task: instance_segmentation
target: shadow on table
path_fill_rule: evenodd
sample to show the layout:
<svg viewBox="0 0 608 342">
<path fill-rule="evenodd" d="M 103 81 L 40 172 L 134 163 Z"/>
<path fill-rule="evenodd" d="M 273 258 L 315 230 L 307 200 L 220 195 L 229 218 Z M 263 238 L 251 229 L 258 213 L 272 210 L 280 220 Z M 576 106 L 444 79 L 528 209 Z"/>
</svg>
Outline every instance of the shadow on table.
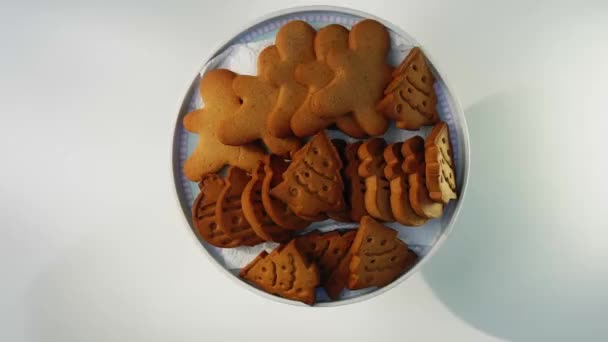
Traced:
<svg viewBox="0 0 608 342">
<path fill-rule="evenodd" d="M 572 199 L 564 199 L 562 185 L 568 182 L 570 156 L 560 155 L 563 137 L 546 124 L 548 110 L 541 101 L 522 94 L 502 94 L 485 99 L 466 110 L 471 139 L 471 173 L 465 202 L 453 233 L 436 255 L 423 269 L 423 276 L 440 300 L 455 314 L 478 329 L 497 337 L 518 341 L 587 341 L 608 339 L 608 329 L 603 317 L 608 313 L 608 296 L 605 285 L 608 281 L 607 268 L 589 259 L 584 247 L 572 248 L 572 240 L 585 233 L 584 221 L 576 221 L 576 208 L 570 206 Z M 563 217 L 575 217 L 571 222 Z"/>
</svg>

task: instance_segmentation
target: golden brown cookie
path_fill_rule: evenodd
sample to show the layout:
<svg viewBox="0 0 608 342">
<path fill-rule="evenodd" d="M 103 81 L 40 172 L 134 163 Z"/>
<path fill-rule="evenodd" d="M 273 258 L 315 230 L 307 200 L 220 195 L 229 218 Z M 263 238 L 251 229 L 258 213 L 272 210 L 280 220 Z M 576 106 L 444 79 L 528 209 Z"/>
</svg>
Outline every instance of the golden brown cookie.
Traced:
<svg viewBox="0 0 608 342">
<path fill-rule="evenodd" d="M 334 73 L 330 67 L 326 64 L 326 58 L 330 50 L 347 50 L 349 32 L 344 26 L 333 24 L 324 27 L 320 29 L 315 37 L 314 43 L 316 60 L 298 65 L 295 72 L 295 77 L 298 82 L 308 87 L 308 96 L 294 115 L 291 120 L 291 126 L 294 133 L 298 136 L 311 136 L 334 123 L 344 133 L 357 138 L 362 138 L 367 135 L 351 115 L 347 115 L 334 119 L 324 119 L 311 112 L 310 101 L 311 95 L 318 91 L 331 82 L 334 77 Z"/>
<path fill-rule="evenodd" d="M 381 287 L 389 284 L 404 272 L 415 264 L 418 258 L 407 246 L 404 242 L 399 239 L 395 230 L 384 226 L 367 215 L 362 220 L 350 250 L 351 258 L 349 266 L 349 275 L 347 287 L 352 290 L 360 289 L 373 286 Z"/>
<path fill-rule="evenodd" d="M 241 200 L 241 195 L 246 185 L 249 181 L 249 177 L 244 170 L 234 167 L 229 167 L 227 173 L 225 180 L 225 184 L 219 194 L 215 209 L 215 219 L 217 223 L 217 230 L 228 236 L 229 242 L 222 246 L 223 248 L 242 246 L 251 246 L 264 242 L 254 231 L 244 215 Z"/>
<path fill-rule="evenodd" d="M 361 177 L 365 178 L 365 195 L 364 195 L 366 211 L 372 216 L 383 221 L 389 222 L 394 220 L 391 210 L 390 199 L 390 186 L 384 174 L 384 168 L 386 164 L 384 160 L 383 153 L 387 143 L 381 138 L 373 138 L 364 142 L 358 149 L 358 155 L 360 162 L 358 172 Z"/>
<path fill-rule="evenodd" d="M 299 151 L 294 154 L 292 162 L 283 175 L 283 181 L 269 192 L 272 196 L 286 203 L 295 214 L 301 217 L 312 218 L 324 213 L 339 211 L 344 207 L 343 190 L 343 185 L 340 173 L 342 165 L 339 155 L 324 131 L 316 135 Z"/>
<path fill-rule="evenodd" d="M 425 143 L 426 175 L 426 184 L 429 191 L 429 196 L 433 201 L 447 203 L 451 199 L 457 198 L 456 189 L 456 181 L 450 140 L 448 126 L 444 122 L 440 122 L 434 126 Z"/>
<path fill-rule="evenodd" d="M 276 137 L 285 138 L 292 135 L 290 124 L 291 118 L 307 97 L 308 91 L 306 86 L 295 81 L 295 66 L 315 60 L 314 44 L 315 30 L 308 24 L 300 20 L 294 20 L 281 27 L 276 36 L 276 44 L 266 48 L 260 55 L 258 63 L 260 77 L 278 88 L 277 102 L 266 118 L 266 124 L 270 133 Z"/>
<path fill-rule="evenodd" d="M 278 92 L 278 88 L 258 77 L 243 75 L 239 75 L 234 80 L 232 84 L 234 91 L 242 101 L 242 105 L 234 112 L 226 116 L 226 120 L 222 121 L 218 128 L 218 137 L 221 142 L 227 145 L 238 146 L 253 142 L 259 139 L 261 139 L 271 152 L 280 155 L 288 155 L 289 153 L 298 149 L 300 145 L 299 139 L 293 138 L 278 138 L 273 136 L 269 131 L 266 125 L 268 115 L 277 102 Z"/>
<path fill-rule="evenodd" d="M 344 179 L 346 199 L 350 210 L 350 218 L 352 222 L 359 222 L 363 216 L 367 215 L 367 211 L 365 207 L 365 178 L 359 176 L 358 170 L 360 163 L 357 154 L 362 142 L 355 142 L 351 144 L 348 144 L 345 150 L 346 165 L 344 173 L 345 177 Z"/>
<path fill-rule="evenodd" d="M 269 254 L 264 251 L 258 255 L 255 259 L 240 271 L 240 276 L 245 279 L 251 282 L 266 292 L 280 296 L 289 299 L 301 301 L 309 305 L 313 305 L 315 301 L 316 295 L 315 289 L 320 280 L 318 268 L 315 264 L 308 261 L 305 256 L 300 253 L 296 247 L 295 240 L 293 240 L 286 245 L 281 245 L 275 249 Z"/>
<path fill-rule="evenodd" d="M 328 295 L 332 300 L 338 300 L 342 291 L 346 286 L 349 276 L 349 267 L 352 257 L 350 251 L 346 253 L 338 265 L 329 276 L 323 287 Z"/>
<path fill-rule="evenodd" d="M 315 263 L 319 269 L 321 280 L 321 285 L 324 285 L 329 276 L 338 266 L 340 262 L 349 250 L 356 232 L 355 230 L 349 230 L 344 232 L 334 231 L 323 233 L 316 231 L 310 232 L 295 239 L 298 250 L 303 254 L 307 256 L 308 260 Z"/>
<path fill-rule="evenodd" d="M 261 238 L 267 241 L 282 242 L 288 241 L 291 237 L 291 232 L 276 224 L 266 212 L 263 205 L 261 196 L 263 179 L 265 178 L 264 167 L 263 163 L 259 162 L 258 166 L 253 172 L 250 180 L 243 190 L 241 197 L 241 202 L 244 216 L 249 223 L 255 233 Z"/>
<path fill-rule="evenodd" d="M 402 166 L 402 170 L 408 175 L 416 172 L 425 161 L 425 142 L 423 138 L 419 136 L 413 136 L 405 141 L 402 146 L 402 153 L 404 160 Z"/>
<path fill-rule="evenodd" d="M 425 152 L 424 141 L 420 136 L 415 136 L 403 142 L 402 153 L 404 157 L 404 161 L 402 165 L 402 169 L 408 176 L 408 181 L 410 188 L 409 194 L 410 204 L 415 213 L 419 216 L 431 219 L 440 217 L 443 212 L 443 204 L 432 201 L 429 197 L 428 190 L 426 186 L 425 173 Z"/>
<path fill-rule="evenodd" d="M 402 171 L 403 157 L 401 152 L 403 143 L 388 144 L 383 153 L 386 164 L 384 170 L 384 174 L 390 185 L 390 202 L 393 215 L 396 221 L 407 226 L 420 226 L 426 223 L 427 219 L 416 214 L 412 208 L 409 199 L 409 187 L 408 176 Z"/>
<path fill-rule="evenodd" d="M 252 144 L 247 144 L 240 146 L 229 146 L 221 143 L 218 138 L 217 132 L 220 122 L 239 109 L 240 104 L 238 97 L 232 89 L 232 82 L 236 75 L 229 70 L 219 69 L 207 72 L 201 80 L 199 89 L 200 95 L 204 102 L 204 107 L 189 113 L 184 117 L 183 124 L 186 130 L 199 135 L 198 143 L 194 151 L 184 163 L 184 173 L 189 180 L 200 181 L 205 174 L 219 171 L 226 164 L 236 166 L 249 171 L 253 169 L 258 161 L 263 158 L 264 153 L 262 147 Z"/>
<path fill-rule="evenodd" d="M 283 159 L 275 155 L 270 155 L 265 157 L 264 162 L 264 170 L 265 176 L 262 185 L 262 203 L 267 213 L 273 221 L 283 228 L 290 230 L 299 230 L 307 227 L 311 222 L 297 217 L 285 203 L 270 196 L 270 189 L 275 187 L 283 181 L 283 174 L 286 170 L 289 164 Z"/>
<path fill-rule="evenodd" d="M 440 119 L 436 108 L 437 104 L 437 97 L 433 87 L 434 82 L 434 78 L 423 54 L 419 48 L 414 47 L 398 68 L 393 73 L 393 79 L 384 92 L 384 97 L 377 108 L 384 113 L 387 118 L 396 120 L 396 126 L 403 129 L 416 130 L 425 125 L 431 125 L 435 123 Z"/>
<path fill-rule="evenodd" d="M 193 204 L 192 209 L 192 216 L 195 229 L 202 238 L 212 245 L 219 247 L 225 247 L 231 242 L 230 238 L 220 230 L 217 229 L 217 221 L 215 217 L 215 210 L 218 197 L 225 185 L 224 179 L 220 178 L 217 174 L 205 174 L 199 184 L 200 192 Z"/>
<path fill-rule="evenodd" d="M 387 30 L 383 25 L 373 20 L 364 20 L 354 25 L 349 35 L 349 48 L 345 50 L 341 49 L 333 49 L 329 51 L 326 61 L 335 74 L 330 83 L 312 95 L 310 102 L 311 111 L 319 117 L 327 119 L 333 119 L 352 114 L 356 121 L 368 135 L 379 135 L 384 133 L 388 127 L 388 122 L 382 113 L 376 110 L 376 104 L 382 97 L 385 86 L 389 83 L 391 76 L 391 68 L 386 62 L 386 57 L 390 44 Z"/>
<path fill-rule="evenodd" d="M 331 219 L 342 222 L 350 222 L 350 208 L 348 204 L 347 194 L 346 189 L 347 185 L 345 182 L 344 186 L 344 190 L 345 204 L 343 210 L 338 212 L 328 212 L 327 215 Z M 345 140 L 339 139 L 332 139 L 331 141 L 339 155 L 343 165 L 346 165 L 345 151 L 347 144 Z M 341 173 L 342 179 L 346 181 L 344 170 L 345 172 L 345 168 L 342 168 Z"/>
</svg>

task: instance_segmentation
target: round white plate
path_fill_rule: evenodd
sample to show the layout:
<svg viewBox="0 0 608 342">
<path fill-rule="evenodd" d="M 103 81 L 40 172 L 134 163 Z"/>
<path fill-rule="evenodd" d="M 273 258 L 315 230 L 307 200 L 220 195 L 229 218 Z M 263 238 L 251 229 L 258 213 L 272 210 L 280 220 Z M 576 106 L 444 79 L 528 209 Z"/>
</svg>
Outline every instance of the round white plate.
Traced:
<svg viewBox="0 0 608 342">
<path fill-rule="evenodd" d="M 438 97 L 438 109 L 441 119 L 448 124 L 455 162 L 459 197 L 447 205 L 441 218 L 429 221 L 426 225 L 416 228 L 402 226 L 396 223 L 387 224 L 399 231 L 399 237 L 409 245 L 420 257 L 419 262 L 411 269 L 389 285 L 382 288 L 372 288 L 356 291 L 344 291 L 340 300 L 331 302 L 322 289 L 317 292 L 317 306 L 328 306 L 354 303 L 383 293 L 406 279 L 420 268 L 438 248 L 448 235 L 453 225 L 464 197 L 468 175 L 469 163 L 469 141 L 465 119 L 457 100 L 447 85 L 445 79 L 436 68 L 428 52 L 410 36 L 398 27 L 386 21 L 368 14 L 349 9 L 322 6 L 287 9 L 264 17 L 237 34 L 213 53 L 192 82 L 180 108 L 173 137 L 173 166 L 174 180 L 179 200 L 194 237 L 198 238 L 204 248 L 205 254 L 214 259 L 221 270 L 226 271 L 228 276 L 252 291 L 271 299 L 286 303 L 300 305 L 304 304 L 268 294 L 250 285 L 238 277 L 238 270 L 251 260 L 263 249 L 272 249 L 276 244 L 268 243 L 252 247 L 241 247 L 229 249 L 217 248 L 207 243 L 194 232 L 191 217 L 191 206 L 199 191 L 198 184 L 187 179 L 183 173 L 183 164 L 196 145 L 199 136 L 187 132 L 183 127 L 182 122 L 184 115 L 202 105 L 198 89 L 200 78 L 206 71 L 220 67 L 226 67 L 237 73 L 255 73 L 255 53 L 265 46 L 273 43 L 277 31 L 286 22 L 297 19 L 306 21 L 317 29 L 330 24 L 340 24 L 350 29 L 353 24 L 365 18 L 375 19 L 384 24 L 389 31 L 391 39 L 391 50 L 388 57 L 389 64 L 398 65 L 413 46 L 421 47 L 430 63 L 436 78 L 434 87 Z M 426 136 L 430 130 L 430 126 L 415 132 L 401 130 L 392 126 L 383 137 L 389 142 L 402 141 L 414 135 Z M 348 224 L 328 220 L 312 224 L 307 230 L 318 229 L 325 231 L 340 228 L 355 228 L 357 224 Z M 335 131 L 328 131 L 330 137 L 342 138 L 350 142 L 355 140 Z M 253 58 L 244 58 L 247 53 L 254 54 Z"/>
</svg>

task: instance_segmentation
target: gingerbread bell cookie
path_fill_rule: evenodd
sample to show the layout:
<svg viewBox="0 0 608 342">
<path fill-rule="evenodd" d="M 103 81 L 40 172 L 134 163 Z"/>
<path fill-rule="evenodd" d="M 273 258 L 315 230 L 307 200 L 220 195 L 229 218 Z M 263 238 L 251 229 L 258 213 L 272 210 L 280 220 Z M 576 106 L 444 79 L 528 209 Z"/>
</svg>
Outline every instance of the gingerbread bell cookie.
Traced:
<svg viewBox="0 0 608 342">
<path fill-rule="evenodd" d="M 358 172 L 360 177 L 365 178 L 365 203 L 366 211 L 372 216 L 380 220 L 387 222 L 394 221 L 391 209 L 390 196 L 390 186 L 384 174 L 384 168 L 386 164 L 384 160 L 383 154 L 386 143 L 382 138 L 374 138 L 364 142 L 358 149 L 358 155 L 360 162 Z"/>
<path fill-rule="evenodd" d="M 222 143 L 218 138 L 217 132 L 221 122 L 235 112 L 240 106 L 239 99 L 232 89 L 232 82 L 236 76 L 233 72 L 224 69 L 210 70 L 204 75 L 200 83 L 199 93 L 204 103 L 204 108 L 188 113 L 184 118 L 183 123 L 186 130 L 199 135 L 198 143 L 194 151 L 185 162 L 183 170 L 187 178 L 193 181 L 200 181 L 205 174 L 216 172 L 226 165 L 233 165 L 246 170 L 252 170 L 259 160 L 263 158 L 263 149 L 257 145 L 249 144 L 238 146 L 229 146 Z"/>
<path fill-rule="evenodd" d="M 429 196 L 433 201 L 447 203 L 451 199 L 457 198 L 456 189 L 456 182 L 453 159 L 448 127 L 444 122 L 440 122 L 434 126 L 425 143 L 426 175 L 426 184 L 429 191 Z"/>
<path fill-rule="evenodd" d="M 300 252 L 296 246 L 296 241 L 294 240 L 285 245 L 281 245 L 275 249 L 269 254 L 265 251 L 261 252 L 255 259 L 241 270 L 240 275 L 243 278 L 251 282 L 265 291 L 289 299 L 301 301 L 309 305 L 314 304 L 316 297 L 315 287 L 320 283 L 319 271 L 316 265 L 312 263 Z"/>
<path fill-rule="evenodd" d="M 217 222 L 215 215 L 215 209 L 219 195 L 225 185 L 224 179 L 215 174 L 205 174 L 199 184 L 201 190 L 194 202 L 192 208 L 192 216 L 195 229 L 201 237 L 211 244 L 218 247 L 228 246 L 231 241 L 228 236 L 218 229 Z"/>
<path fill-rule="evenodd" d="M 261 238 L 267 241 L 282 242 L 287 242 L 291 237 L 291 231 L 283 228 L 274 222 L 265 209 L 262 202 L 262 184 L 265 177 L 264 165 L 261 161 L 252 174 L 251 178 L 243 190 L 241 197 L 241 202 L 244 216 L 255 233 Z"/>
<path fill-rule="evenodd" d="M 246 219 L 242 209 L 241 195 L 245 187 L 249 181 L 249 177 L 244 170 L 234 167 L 230 167 L 227 172 L 224 186 L 218 195 L 218 199 L 215 208 L 215 219 L 217 223 L 217 229 L 228 237 L 228 243 L 222 246 L 223 248 L 242 246 L 252 246 L 263 242 L 264 240 L 259 237 L 252 228 L 250 224 Z"/>
<path fill-rule="evenodd" d="M 414 47 L 405 59 L 393 73 L 393 78 L 391 82 L 384 91 L 384 97 L 377 108 L 385 114 L 387 118 L 396 120 L 396 126 L 403 129 L 416 130 L 423 126 L 435 124 L 439 119 L 438 113 L 436 108 L 437 104 L 437 97 L 433 86 L 434 82 L 434 78 L 429 66 L 422 52 L 418 47 Z"/>
<path fill-rule="evenodd" d="M 298 216 L 313 218 L 323 213 L 341 211 L 344 206 L 342 178 L 340 172 L 343 165 L 335 148 L 325 133 L 321 132 L 316 135 L 300 150 L 294 154 L 293 159 L 287 170 L 283 173 L 283 181 L 278 185 L 269 191 L 272 196 L 288 204 L 289 208 Z"/>
</svg>

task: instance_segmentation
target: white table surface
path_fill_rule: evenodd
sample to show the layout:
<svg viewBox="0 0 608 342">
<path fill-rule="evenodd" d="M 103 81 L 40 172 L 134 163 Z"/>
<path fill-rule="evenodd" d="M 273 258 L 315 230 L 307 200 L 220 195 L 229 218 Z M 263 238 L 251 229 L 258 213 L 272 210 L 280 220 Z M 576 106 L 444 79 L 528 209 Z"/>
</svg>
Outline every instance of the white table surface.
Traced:
<svg viewBox="0 0 608 342">
<path fill-rule="evenodd" d="M 421 272 L 388 293 L 357 305 L 325 309 L 294 307 L 275 303 L 246 291 L 217 271 L 191 236 L 177 204 L 170 169 L 171 134 L 181 99 L 195 72 L 214 47 L 260 15 L 289 6 L 309 4 L 304 1 L 218 1 L 198 2 L 73 1 L 0 3 L 0 210 L 0 341 L 366 341 L 599 341 L 608 339 L 608 291 L 608 225 L 605 220 L 608 188 L 606 137 L 608 118 L 608 1 L 562 3 L 554 1 L 335 1 L 332 5 L 349 6 L 378 15 L 401 26 L 426 46 L 453 86 L 465 110 L 471 136 L 472 168 L 468 193 L 452 237 Z"/>
</svg>

